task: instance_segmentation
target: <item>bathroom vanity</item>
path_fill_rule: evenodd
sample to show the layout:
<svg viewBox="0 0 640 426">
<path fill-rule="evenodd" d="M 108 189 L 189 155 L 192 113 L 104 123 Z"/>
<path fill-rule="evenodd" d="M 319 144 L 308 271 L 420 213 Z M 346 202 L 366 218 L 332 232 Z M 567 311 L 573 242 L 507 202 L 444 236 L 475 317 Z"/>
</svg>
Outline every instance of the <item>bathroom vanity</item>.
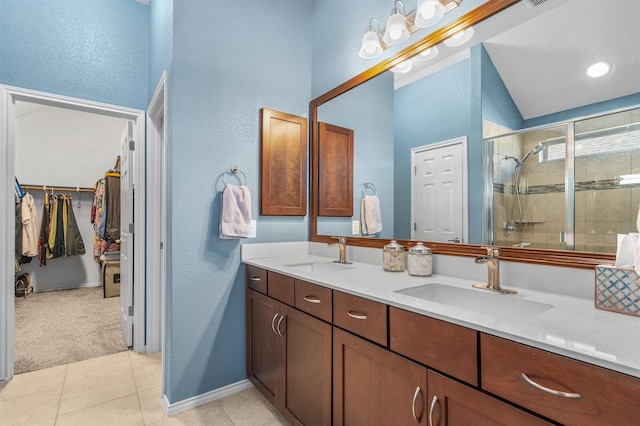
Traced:
<svg viewBox="0 0 640 426">
<path fill-rule="evenodd" d="M 317 425 L 472 425 L 483 424 L 526 425 L 550 424 L 585 425 L 634 425 L 640 420 L 640 318 L 596 310 L 590 300 L 522 289 L 515 295 L 495 294 L 472 288 L 473 281 L 441 275 L 414 278 L 405 273 L 385 273 L 381 266 L 367 263 L 337 264 L 328 257 L 301 254 L 290 256 L 245 258 L 246 274 L 247 373 L 250 379 L 292 424 Z M 474 262 L 462 257 L 459 262 Z"/>
</svg>

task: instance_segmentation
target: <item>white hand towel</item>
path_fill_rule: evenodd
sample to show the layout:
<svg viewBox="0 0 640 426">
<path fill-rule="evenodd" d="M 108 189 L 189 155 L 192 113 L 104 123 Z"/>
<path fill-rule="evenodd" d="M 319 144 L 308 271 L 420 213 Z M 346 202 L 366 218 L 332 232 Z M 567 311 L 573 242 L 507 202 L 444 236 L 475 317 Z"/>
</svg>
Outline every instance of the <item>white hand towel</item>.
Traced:
<svg viewBox="0 0 640 426">
<path fill-rule="evenodd" d="M 372 235 L 382 231 L 382 227 L 379 198 L 375 195 L 366 195 L 362 198 L 361 205 L 361 218 L 363 235 Z"/>
<path fill-rule="evenodd" d="M 251 228 L 251 196 L 248 187 L 244 186 L 226 185 L 222 193 L 220 226 L 220 238 L 246 238 L 250 236 Z"/>
<path fill-rule="evenodd" d="M 638 238 L 638 240 L 634 249 L 633 255 L 634 263 L 634 268 L 636 272 L 636 273 L 640 275 L 640 238 Z M 637 218 L 637 229 L 640 234 L 640 207 L 639 210 Z"/>
</svg>

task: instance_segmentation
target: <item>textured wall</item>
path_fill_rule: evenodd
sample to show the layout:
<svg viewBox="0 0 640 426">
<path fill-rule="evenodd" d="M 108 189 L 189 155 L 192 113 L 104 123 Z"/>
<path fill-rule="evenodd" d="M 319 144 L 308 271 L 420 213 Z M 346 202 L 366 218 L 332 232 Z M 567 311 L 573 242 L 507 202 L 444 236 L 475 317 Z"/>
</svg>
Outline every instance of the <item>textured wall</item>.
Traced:
<svg viewBox="0 0 640 426">
<path fill-rule="evenodd" d="M 148 102 L 149 36 L 149 15 L 147 6 L 131 0 L 68 0 L 62 1 L 0 0 L 0 84 L 8 85 L 145 110 Z"/>
<path fill-rule="evenodd" d="M 149 98 L 151 99 L 161 76 L 164 71 L 170 72 L 172 49 L 173 0 L 152 0 L 149 5 L 150 22 L 149 71 Z"/>
<path fill-rule="evenodd" d="M 201 1 L 174 2 L 173 9 L 173 53 L 170 83 L 169 110 L 169 183 L 167 301 L 166 378 L 168 400 L 176 402 L 246 378 L 245 363 L 244 270 L 240 262 L 240 241 L 218 239 L 218 228 L 220 204 L 221 176 L 232 165 L 237 165 L 245 172 L 252 195 L 252 214 L 258 221 L 256 242 L 308 240 L 308 221 L 306 217 L 259 217 L 259 109 L 265 107 L 307 117 L 311 83 L 311 1 Z M 234 177 L 227 175 L 227 183 L 235 182 Z"/>
</svg>

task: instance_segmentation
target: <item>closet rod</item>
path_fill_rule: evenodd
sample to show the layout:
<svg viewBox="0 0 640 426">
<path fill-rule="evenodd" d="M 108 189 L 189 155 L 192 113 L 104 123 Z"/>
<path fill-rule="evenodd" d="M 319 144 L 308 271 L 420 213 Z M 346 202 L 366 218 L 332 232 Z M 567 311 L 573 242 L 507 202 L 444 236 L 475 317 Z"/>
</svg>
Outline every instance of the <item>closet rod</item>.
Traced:
<svg viewBox="0 0 640 426">
<path fill-rule="evenodd" d="M 32 185 L 20 184 L 21 188 L 28 190 L 54 191 L 67 192 L 87 192 L 94 193 L 94 188 L 82 187 L 58 186 Z"/>
</svg>

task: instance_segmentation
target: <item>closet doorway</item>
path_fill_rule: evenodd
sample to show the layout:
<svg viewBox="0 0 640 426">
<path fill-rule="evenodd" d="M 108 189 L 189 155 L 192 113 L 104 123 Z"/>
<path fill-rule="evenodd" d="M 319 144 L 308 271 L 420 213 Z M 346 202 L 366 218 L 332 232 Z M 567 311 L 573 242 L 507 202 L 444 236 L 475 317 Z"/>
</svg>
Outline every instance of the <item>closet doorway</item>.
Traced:
<svg viewBox="0 0 640 426">
<path fill-rule="evenodd" d="M 145 350 L 145 332 L 144 303 L 134 304 L 136 300 L 144 301 L 145 266 L 145 186 L 144 149 L 145 119 L 143 111 L 124 108 L 14 88 L 1 87 L 3 113 L 0 127 L 2 142 L 0 157 L 3 171 L 0 175 L 0 182 L 6 190 L 7 202 L 0 212 L 1 223 L 6 235 L 14 235 L 14 219 L 13 204 L 8 199 L 14 192 L 14 176 L 20 178 L 16 160 L 21 151 L 18 119 L 31 115 L 31 119 L 49 109 L 77 114 L 89 114 L 85 117 L 101 118 L 119 125 L 129 129 L 125 132 L 135 143 L 135 148 L 139 152 L 130 163 L 133 169 L 130 177 L 135 185 L 135 197 L 137 201 L 132 227 L 123 224 L 135 237 L 138 242 L 134 247 L 128 265 L 133 271 L 133 282 L 141 284 L 134 287 L 131 312 L 135 312 L 136 319 L 133 335 L 133 349 L 140 352 Z M 14 299 L 14 238 L 8 238 L 0 243 L 0 266 L 4 273 L 0 281 L 1 298 L 0 329 L 0 381 L 10 380 L 14 373 L 14 330 L 15 322 Z M 26 184 L 77 187 L 73 206 L 82 209 L 75 212 L 79 222 L 84 222 L 84 212 L 91 209 L 92 193 L 80 193 L 80 187 L 87 188 L 93 185 L 63 179 L 70 176 L 93 172 L 89 165 L 94 158 L 85 157 L 77 149 L 67 156 L 76 160 L 61 164 L 52 161 L 46 180 L 35 182 L 21 181 Z M 103 283 L 99 266 L 93 260 L 93 238 L 84 238 L 86 255 L 77 257 L 72 263 L 82 271 L 79 277 L 68 280 L 68 286 L 84 287 Z M 120 152 L 121 143 L 126 142 L 118 137 L 115 142 L 115 155 L 109 154 L 112 158 L 105 160 L 95 146 L 86 150 L 89 156 L 97 157 L 111 165 Z M 46 153 L 48 149 L 57 149 L 52 135 L 49 140 L 41 145 L 39 157 L 54 158 Z M 43 281 L 34 283 L 37 290 L 52 290 L 60 284 Z M 34 279 L 47 273 L 46 269 L 34 270 Z M 129 314 L 129 307 L 121 306 Z M 102 167 L 97 169 L 104 174 L 104 167 Z M 96 131 L 100 126 L 93 124 Z M 87 140 L 87 148 L 92 144 Z M 96 180 L 101 176 L 95 175 Z"/>
</svg>

